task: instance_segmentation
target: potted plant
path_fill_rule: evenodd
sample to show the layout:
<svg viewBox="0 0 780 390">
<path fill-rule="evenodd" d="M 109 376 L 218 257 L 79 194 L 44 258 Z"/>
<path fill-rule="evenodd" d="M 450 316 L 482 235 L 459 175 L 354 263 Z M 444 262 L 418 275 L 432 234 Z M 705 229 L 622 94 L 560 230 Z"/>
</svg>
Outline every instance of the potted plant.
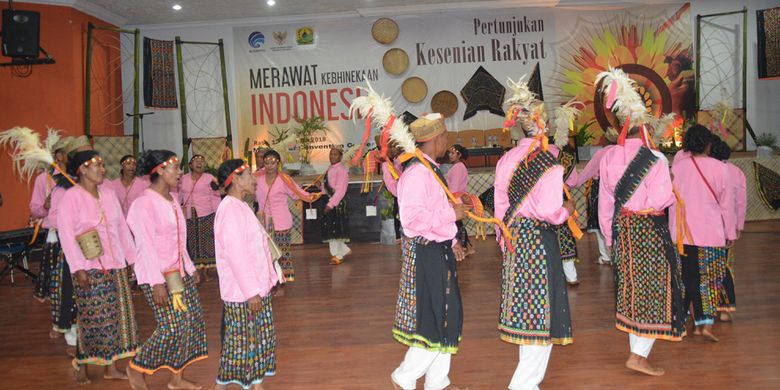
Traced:
<svg viewBox="0 0 780 390">
<path fill-rule="evenodd" d="M 322 117 L 315 116 L 305 120 L 296 119 L 299 125 L 293 129 L 295 135 L 297 140 L 301 165 L 300 172 L 301 175 L 311 175 L 316 173 L 310 163 L 311 146 L 315 135 L 322 133 L 323 134 L 329 130 L 325 125 Z"/>
<path fill-rule="evenodd" d="M 757 152 L 757 157 L 767 157 L 771 156 L 773 152 L 777 145 L 777 138 L 774 134 L 766 133 L 762 133 L 756 138 Z"/>
<path fill-rule="evenodd" d="M 580 160 L 589 160 L 591 157 L 591 147 L 590 143 L 594 138 L 594 134 L 588 129 L 595 123 L 594 119 L 583 124 L 579 127 L 575 133 L 575 144 L 577 147 L 577 152 Z"/>
<path fill-rule="evenodd" d="M 381 192 L 380 212 L 379 212 L 381 219 L 380 243 L 384 245 L 395 245 L 396 241 L 395 222 L 395 213 L 394 206 L 395 198 L 389 190 L 385 189 Z"/>
</svg>

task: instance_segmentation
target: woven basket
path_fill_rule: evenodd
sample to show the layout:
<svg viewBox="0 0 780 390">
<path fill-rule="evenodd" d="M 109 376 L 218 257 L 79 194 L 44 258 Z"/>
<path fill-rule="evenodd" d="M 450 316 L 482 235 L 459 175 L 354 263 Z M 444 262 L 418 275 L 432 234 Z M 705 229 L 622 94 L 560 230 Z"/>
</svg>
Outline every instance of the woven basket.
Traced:
<svg viewBox="0 0 780 390">
<path fill-rule="evenodd" d="M 428 90 L 427 85 L 424 80 L 418 77 L 409 77 L 403 82 L 402 87 L 402 95 L 408 102 L 413 103 L 417 103 L 423 100 L 427 95 Z"/>
<path fill-rule="evenodd" d="M 103 248 L 101 243 L 100 238 L 96 230 L 90 230 L 75 237 L 84 256 L 88 260 L 92 260 L 104 254 Z"/>
<path fill-rule="evenodd" d="M 409 63 L 409 58 L 406 52 L 399 48 L 394 48 L 389 50 L 384 54 L 382 62 L 384 68 L 387 73 L 394 75 L 399 75 L 403 73 L 408 69 Z"/>
<path fill-rule="evenodd" d="M 389 44 L 393 42 L 397 37 L 399 33 L 399 28 L 396 22 L 391 19 L 387 18 L 379 18 L 373 23 L 371 32 L 373 37 L 378 43 L 383 44 Z"/>
<path fill-rule="evenodd" d="M 458 100 L 457 96 L 453 93 L 447 90 L 443 90 L 436 93 L 433 97 L 431 101 L 431 108 L 432 112 L 436 113 L 440 113 L 445 118 L 452 116 L 457 110 L 458 106 Z"/>
<path fill-rule="evenodd" d="M 164 273 L 164 276 L 168 290 L 171 294 L 182 293 L 185 289 L 184 282 L 179 270 L 175 269 Z"/>
</svg>

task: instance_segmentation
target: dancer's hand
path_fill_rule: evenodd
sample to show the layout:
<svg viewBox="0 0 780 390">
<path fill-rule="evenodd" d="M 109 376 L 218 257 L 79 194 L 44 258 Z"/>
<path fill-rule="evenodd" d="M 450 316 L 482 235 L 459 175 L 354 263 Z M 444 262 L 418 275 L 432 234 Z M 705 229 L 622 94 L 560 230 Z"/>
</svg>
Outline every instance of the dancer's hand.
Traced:
<svg viewBox="0 0 780 390">
<path fill-rule="evenodd" d="M 461 246 L 460 242 L 456 242 L 455 245 L 454 244 L 452 248 L 455 256 L 456 261 L 460 262 L 460 261 L 464 260 L 466 256 L 466 252 L 462 245 Z"/>
<path fill-rule="evenodd" d="M 451 204 L 451 205 L 455 212 L 457 222 L 458 221 L 463 219 L 465 215 L 465 211 L 468 210 L 468 206 L 464 204 L 460 203 L 458 204 Z"/>
<path fill-rule="evenodd" d="M 263 310 L 262 309 L 262 303 L 261 299 L 259 295 L 256 295 L 248 300 L 248 305 L 250 310 L 255 312 Z"/>
<path fill-rule="evenodd" d="M 153 300 L 157 305 L 164 306 L 168 304 L 168 292 L 167 288 L 165 284 L 157 284 L 152 287 L 153 291 L 152 290 L 153 296 Z"/>
<path fill-rule="evenodd" d="M 75 276 L 76 282 L 82 290 L 89 290 L 90 286 L 89 280 L 89 276 L 85 270 L 79 270 L 74 274 Z"/>
<path fill-rule="evenodd" d="M 333 210 L 333 208 L 329 206 L 326 206 L 324 210 L 325 215 L 326 214 Z"/>
</svg>

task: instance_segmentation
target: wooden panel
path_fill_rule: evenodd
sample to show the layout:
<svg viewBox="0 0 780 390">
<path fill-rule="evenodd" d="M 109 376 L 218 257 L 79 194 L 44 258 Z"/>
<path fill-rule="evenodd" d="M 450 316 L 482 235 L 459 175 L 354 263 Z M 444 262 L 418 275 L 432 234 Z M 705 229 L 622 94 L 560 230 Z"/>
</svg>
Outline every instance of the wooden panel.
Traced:
<svg viewBox="0 0 780 390">
<path fill-rule="evenodd" d="M 458 135 L 460 139 L 460 144 L 467 148 L 480 147 L 485 146 L 485 132 L 482 130 L 461 130 Z"/>
<path fill-rule="evenodd" d="M 502 128 L 486 129 L 485 134 L 486 144 L 489 146 L 497 145 L 503 147 L 511 147 L 513 146 L 510 132 L 504 132 Z"/>
</svg>

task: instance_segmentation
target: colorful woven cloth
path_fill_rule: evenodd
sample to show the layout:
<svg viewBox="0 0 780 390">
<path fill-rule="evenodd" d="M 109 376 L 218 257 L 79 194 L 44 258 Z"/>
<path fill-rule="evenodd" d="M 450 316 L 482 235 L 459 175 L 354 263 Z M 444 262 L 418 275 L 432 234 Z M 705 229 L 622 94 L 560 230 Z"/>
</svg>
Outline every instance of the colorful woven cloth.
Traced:
<svg viewBox="0 0 780 390">
<path fill-rule="evenodd" d="M 216 382 L 221 385 L 237 384 L 246 389 L 255 384 L 262 383 L 264 378 L 275 374 L 276 366 L 276 340 L 273 323 L 271 296 L 262 298 L 262 310 L 256 312 L 250 310 L 248 302 L 223 302 L 222 339 L 222 349 L 218 374 Z"/>
<path fill-rule="evenodd" d="M 758 37 L 757 41 L 758 67 L 758 78 L 771 78 L 780 77 L 780 7 L 757 11 L 757 29 Z"/>
<path fill-rule="evenodd" d="M 776 211 L 780 208 L 780 175 L 759 163 L 754 161 L 754 168 L 758 195 L 767 207 Z"/>
<path fill-rule="evenodd" d="M 144 86 L 144 103 L 146 107 L 168 109 L 173 109 L 178 107 L 177 103 L 176 88 L 174 72 L 174 59 L 173 42 L 152 39 L 145 37 L 143 43 L 144 78 L 143 82 Z"/>
<path fill-rule="evenodd" d="M 214 222 L 215 214 L 211 214 L 203 217 L 198 217 L 194 207 L 192 207 L 192 218 L 188 219 L 186 223 L 187 227 L 187 250 L 194 264 L 198 269 L 205 268 L 207 269 L 216 267 L 214 235 Z"/>
<path fill-rule="evenodd" d="M 51 304 L 52 323 L 53 329 L 61 333 L 67 332 L 76 322 L 76 301 L 72 278 L 69 267 L 65 259 L 63 252 L 59 250 L 59 255 L 54 261 L 51 274 L 49 295 Z"/>
</svg>

